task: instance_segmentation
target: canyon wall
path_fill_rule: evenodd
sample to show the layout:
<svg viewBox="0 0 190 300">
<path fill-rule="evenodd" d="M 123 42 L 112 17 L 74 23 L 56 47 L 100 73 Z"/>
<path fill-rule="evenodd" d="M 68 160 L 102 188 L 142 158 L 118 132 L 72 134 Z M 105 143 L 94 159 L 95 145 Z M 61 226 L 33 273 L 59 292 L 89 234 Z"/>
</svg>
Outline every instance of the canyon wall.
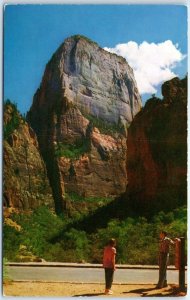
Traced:
<svg viewBox="0 0 190 300">
<path fill-rule="evenodd" d="M 3 171 L 3 205 L 9 207 L 9 206 L 25 210 L 33 209 L 42 205 L 46 205 L 54 209 L 54 202 L 51 189 L 47 175 L 46 167 L 39 151 L 38 142 L 35 134 L 18 112 L 15 105 L 8 102 L 4 106 L 4 126 L 3 157 L 4 166 Z"/>
<path fill-rule="evenodd" d="M 151 209 L 160 210 L 175 207 L 186 204 L 187 198 L 187 78 L 182 80 L 175 78 L 164 83 L 162 87 L 163 100 L 153 97 L 146 102 L 145 106 L 142 110 L 135 118 L 128 131 L 127 148 L 128 148 L 127 163 L 128 185 L 128 193 L 133 204 L 140 209 L 147 211 Z"/>
</svg>

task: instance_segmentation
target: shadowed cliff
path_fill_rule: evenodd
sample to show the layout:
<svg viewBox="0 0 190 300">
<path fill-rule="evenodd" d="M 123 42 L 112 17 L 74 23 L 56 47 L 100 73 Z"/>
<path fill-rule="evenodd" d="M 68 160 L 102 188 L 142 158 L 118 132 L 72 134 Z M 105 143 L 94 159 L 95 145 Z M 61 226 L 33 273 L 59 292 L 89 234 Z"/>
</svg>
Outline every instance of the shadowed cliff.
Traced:
<svg viewBox="0 0 190 300">
<path fill-rule="evenodd" d="M 187 78 L 181 79 L 175 78 L 164 83 L 162 87 L 163 100 L 154 97 L 146 102 L 145 106 L 141 112 L 136 116 L 128 131 L 127 147 L 128 147 L 127 163 L 128 185 L 128 192 L 132 202 L 136 204 L 138 211 L 145 211 L 149 212 L 161 209 L 171 209 L 181 205 L 186 204 L 187 200 Z"/>
</svg>

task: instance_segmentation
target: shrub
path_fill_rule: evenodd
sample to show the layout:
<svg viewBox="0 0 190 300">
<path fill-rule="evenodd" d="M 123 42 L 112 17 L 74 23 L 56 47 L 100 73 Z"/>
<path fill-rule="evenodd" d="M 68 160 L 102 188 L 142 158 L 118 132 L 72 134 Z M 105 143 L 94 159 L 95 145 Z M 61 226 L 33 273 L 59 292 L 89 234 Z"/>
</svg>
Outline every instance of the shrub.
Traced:
<svg viewBox="0 0 190 300">
<path fill-rule="evenodd" d="M 49 261 L 87 262 L 98 263 L 102 263 L 103 249 L 109 239 L 113 237 L 117 242 L 117 263 L 128 264 L 157 264 L 157 260 L 159 243 L 159 232 L 164 229 L 169 232 L 171 238 L 186 236 L 187 230 L 187 207 L 178 208 L 171 212 L 161 212 L 156 215 L 149 221 L 143 217 L 126 218 L 122 221 L 118 219 L 111 219 L 105 228 L 95 229 L 98 224 L 94 223 L 93 233 L 87 233 L 83 230 L 77 229 L 76 225 L 78 220 L 77 217 L 70 219 L 64 216 L 61 218 L 57 216 L 46 207 L 41 207 L 29 214 L 16 214 L 11 217 L 22 227 L 22 231 L 18 232 L 12 227 L 4 224 L 4 237 L 3 244 L 4 256 L 10 261 L 17 259 L 17 255 L 23 244 L 26 249 L 36 255 Z M 91 217 L 81 213 L 81 218 Z M 171 263 L 173 263 L 173 253 L 171 256 Z"/>
<path fill-rule="evenodd" d="M 74 192 L 69 192 L 65 194 L 66 199 L 73 200 L 71 201 L 78 202 L 90 202 L 106 204 L 113 200 L 114 199 L 103 197 L 85 197 L 78 194 Z"/>
<path fill-rule="evenodd" d="M 55 148 L 55 156 L 58 157 L 64 157 L 72 159 L 79 159 L 80 156 L 90 151 L 90 141 L 86 138 L 78 140 L 75 143 L 71 144 L 58 143 L 56 147 Z"/>
<path fill-rule="evenodd" d="M 119 133 L 123 134 L 124 132 L 124 126 L 120 123 L 111 123 L 106 121 L 102 119 L 91 115 L 84 112 L 83 111 L 83 115 L 90 121 L 92 126 L 98 128 L 102 134 L 106 134 L 113 135 L 117 133 Z"/>
<path fill-rule="evenodd" d="M 10 275 L 9 274 L 7 265 L 6 265 L 8 262 L 7 258 L 4 257 L 3 260 L 3 283 L 4 283 L 8 281 L 10 281 Z"/>
<path fill-rule="evenodd" d="M 17 110 L 17 106 L 14 104 L 9 101 L 11 100 L 7 100 L 4 105 L 5 110 L 7 106 L 11 106 L 12 108 L 11 118 L 9 122 L 6 124 L 4 124 L 3 133 L 5 141 L 6 140 L 7 140 L 9 136 L 13 133 L 13 131 L 19 127 L 20 123 L 20 118 Z"/>
<path fill-rule="evenodd" d="M 132 264 L 157 264 L 157 260 L 159 243 L 159 232 L 164 229 L 169 232 L 170 237 L 174 238 L 181 236 L 186 236 L 187 228 L 186 213 L 186 209 L 183 207 L 178 210 L 173 212 L 167 213 L 162 212 L 155 216 L 151 222 L 149 222 L 144 218 L 127 218 L 122 222 L 118 220 L 113 220 L 109 222 L 106 228 L 100 229 L 95 234 L 91 235 L 93 247 L 91 260 L 94 262 L 98 262 L 101 263 L 102 259 L 102 250 L 106 243 L 108 239 L 112 237 L 116 238 L 117 244 L 117 263 Z M 171 263 L 174 263 L 174 256 L 171 250 Z M 179 216 L 183 215 L 183 217 L 173 219 L 175 214 Z"/>
<path fill-rule="evenodd" d="M 17 256 L 19 250 L 19 246 L 21 242 L 22 238 L 21 237 L 21 232 L 17 231 L 14 227 L 4 224 L 3 227 L 3 254 L 8 260 L 12 261 L 16 260 L 16 256 Z"/>
<path fill-rule="evenodd" d="M 22 227 L 22 231 L 18 246 L 18 251 L 21 244 L 25 245 L 29 251 L 30 251 L 35 255 L 42 257 L 48 248 L 50 243 L 49 241 L 62 229 L 64 225 L 64 221 L 55 215 L 54 215 L 47 207 L 43 206 L 36 209 L 33 213 L 29 214 L 24 214 L 24 213 L 17 215 L 12 216 Z"/>
<path fill-rule="evenodd" d="M 75 39 L 75 41 L 77 41 L 81 39 L 82 39 L 90 43 L 98 46 L 98 44 L 85 36 L 81 35 L 78 34 L 78 35 L 71 36 L 71 38 Z"/>
<path fill-rule="evenodd" d="M 66 247 L 66 250 L 75 250 L 75 256 L 77 260 L 77 262 L 87 261 L 89 257 L 90 252 L 89 241 L 87 235 L 84 231 L 79 231 L 75 229 L 71 229 L 70 231 L 65 233 L 64 237 L 65 241 L 64 248 Z"/>
</svg>

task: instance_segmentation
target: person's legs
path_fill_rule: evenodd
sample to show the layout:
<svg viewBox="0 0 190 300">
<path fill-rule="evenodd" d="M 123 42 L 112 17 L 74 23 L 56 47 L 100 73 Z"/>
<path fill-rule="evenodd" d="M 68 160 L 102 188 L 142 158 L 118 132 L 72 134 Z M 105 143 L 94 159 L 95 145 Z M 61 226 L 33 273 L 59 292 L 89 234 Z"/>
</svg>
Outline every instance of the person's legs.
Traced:
<svg viewBox="0 0 190 300">
<path fill-rule="evenodd" d="M 113 281 L 114 270 L 113 269 L 109 269 L 109 289 L 111 289 Z"/>
<path fill-rule="evenodd" d="M 167 269 L 169 258 L 169 254 L 167 254 L 165 258 L 165 265 L 164 272 L 165 270 L 164 278 L 163 287 L 167 287 Z"/>
<path fill-rule="evenodd" d="M 105 291 L 106 293 L 109 292 L 109 291 L 111 288 L 113 282 L 113 278 L 114 270 L 110 268 L 105 268 L 105 277 L 106 287 Z"/>
<path fill-rule="evenodd" d="M 157 286 L 159 288 L 161 288 L 167 285 L 166 273 L 167 269 L 167 263 L 168 257 L 167 253 L 161 253 L 160 256 L 159 273 L 159 280 Z"/>
<path fill-rule="evenodd" d="M 110 269 L 106 268 L 105 269 L 105 290 L 107 291 L 108 290 L 109 276 L 108 270 Z"/>
</svg>

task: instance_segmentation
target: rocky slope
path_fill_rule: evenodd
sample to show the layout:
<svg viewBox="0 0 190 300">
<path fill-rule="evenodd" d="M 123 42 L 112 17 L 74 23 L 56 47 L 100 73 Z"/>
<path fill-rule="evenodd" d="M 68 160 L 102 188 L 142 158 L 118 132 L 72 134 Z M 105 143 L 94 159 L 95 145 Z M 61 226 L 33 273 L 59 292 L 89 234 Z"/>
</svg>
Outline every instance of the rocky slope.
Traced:
<svg viewBox="0 0 190 300">
<path fill-rule="evenodd" d="M 3 152 L 4 170 L 3 203 L 5 207 L 9 206 L 25 210 L 29 209 L 33 209 L 41 205 L 45 204 L 53 208 L 54 204 L 52 193 L 47 176 L 46 168 L 41 156 L 40 156 L 38 144 L 36 136 L 34 132 L 23 119 L 18 112 L 15 106 L 8 101 L 4 107 L 4 133 Z"/>
<path fill-rule="evenodd" d="M 126 162 L 126 134 L 127 128 L 135 116 L 140 110 L 142 105 L 132 70 L 125 59 L 101 49 L 97 44 L 82 36 L 73 36 L 64 42 L 52 57 L 46 67 L 40 87 L 35 94 L 32 106 L 27 115 L 27 119 L 37 135 L 41 151 L 47 166 L 48 174 L 53 191 L 57 211 L 62 211 L 65 207 L 64 201 L 65 193 L 73 192 L 83 197 L 115 197 L 125 191 L 127 183 Z"/>
<path fill-rule="evenodd" d="M 155 209 L 170 209 L 179 205 L 186 204 L 187 198 L 187 115 L 187 78 L 181 80 L 176 78 L 164 83 L 162 87 L 163 100 L 154 97 L 148 101 L 143 109 L 135 118 L 128 131 L 128 138 L 127 143 L 128 151 L 127 160 L 128 188 L 128 192 L 130 196 L 130 201 L 137 209 L 149 212 Z"/>
</svg>

